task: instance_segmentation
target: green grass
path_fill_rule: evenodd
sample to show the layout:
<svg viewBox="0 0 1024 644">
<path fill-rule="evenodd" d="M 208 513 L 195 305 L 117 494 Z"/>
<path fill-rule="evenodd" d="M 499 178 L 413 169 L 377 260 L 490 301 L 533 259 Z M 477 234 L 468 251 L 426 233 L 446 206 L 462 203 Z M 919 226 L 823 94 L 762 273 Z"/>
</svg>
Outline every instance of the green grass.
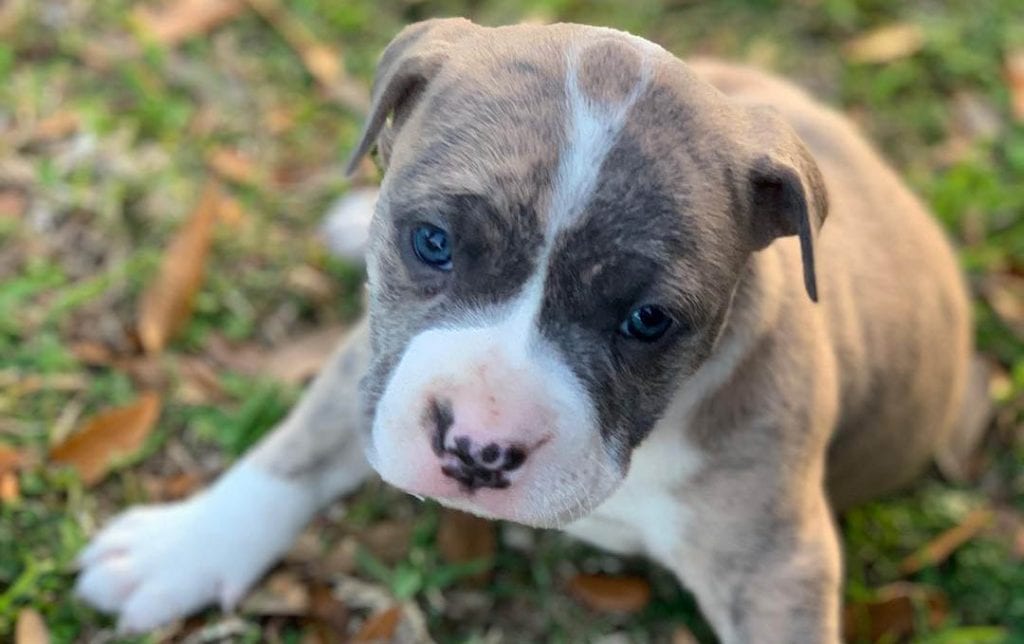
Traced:
<svg viewBox="0 0 1024 644">
<path fill-rule="evenodd" d="M 215 339 L 264 347 L 323 324 L 351 319 L 360 298 L 359 274 L 330 260 L 314 239 L 316 223 L 327 204 L 347 187 L 340 168 L 360 125 L 351 113 L 323 98 L 297 57 L 266 22 L 251 14 L 169 51 L 150 45 L 125 58 L 111 53 L 117 42 L 138 43 L 126 0 L 78 3 L 43 0 L 24 3 L 24 14 L 0 38 L 0 191 L 13 187 L 29 199 L 28 213 L 0 220 L 0 375 L 0 440 L 42 456 L 55 431 L 102 408 L 132 400 L 140 384 L 118 369 L 81 365 L 69 348 L 75 339 L 100 340 L 116 348 L 131 344 L 123 329 L 170 236 L 185 217 L 209 174 L 204 158 L 216 145 L 242 149 L 262 175 L 292 177 L 286 182 L 228 186 L 246 212 L 238 229 L 221 226 L 192 322 L 170 349 L 172 356 L 206 356 Z M 981 477 L 971 484 L 952 485 L 933 475 L 913 492 L 856 509 L 843 519 L 849 599 L 864 599 L 882 584 L 901 579 L 899 561 L 984 502 L 1018 519 L 1024 512 L 1024 447 L 1020 429 L 1024 395 L 1024 343 L 980 295 L 989 277 L 1024 273 L 1024 125 L 1012 121 L 1002 64 L 1006 52 L 1024 47 L 1020 1 L 728 0 L 713 3 L 538 0 L 515 5 L 494 0 L 424 2 L 299 0 L 287 4 L 294 16 L 343 51 L 349 72 L 368 82 L 379 51 L 402 25 L 428 16 L 463 14 L 489 25 L 528 17 L 611 25 L 645 35 L 679 54 L 702 53 L 755 62 L 796 79 L 853 116 L 933 209 L 957 243 L 977 298 L 978 346 L 1008 373 Z M 577 641 L 619 630 L 636 641 L 663 641 L 676 623 L 710 637 L 691 599 L 666 572 L 639 561 L 610 557 L 551 533 L 536 533 L 530 556 L 502 544 L 490 563 L 495 578 L 486 591 L 474 590 L 464 569 L 439 560 L 435 540 L 437 511 L 372 485 L 350 502 L 350 527 L 398 517 L 416 522 L 408 553 L 402 561 L 385 563 L 366 551 L 355 574 L 422 605 L 433 634 L 441 641 L 480 641 L 492 627 L 515 640 Z M 73 556 L 98 521 L 130 502 L 147 500 L 145 477 L 175 471 L 169 451 L 184 449 L 212 472 L 258 438 L 295 401 L 298 391 L 220 368 L 223 400 L 188 403 L 171 380 L 158 430 L 141 457 L 88 491 L 70 473 L 37 466 L 20 474 L 21 501 L 0 507 L 0 640 L 9 639 L 19 609 L 30 605 L 42 613 L 57 642 L 88 641 L 109 632 L 111 621 L 71 599 Z M 911 581 L 939 588 L 950 598 L 950 614 L 937 629 L 922 625 L 916 637 L 925 642 L 1024 641 L 1024 569 L 1003 529 L 975 537 L 943 563 L 911 576 Z M 639 616 L 593 615 L 567 597 L 563 584 L 572 570 L 632 571 L 650 579 L 655 598 Z M 842 56 L 841 44 L 866 30 L 904 20 L 920 26 L 926 39 L 917 54 L 884 65 L 851 63 Z M 78 116 L 76 133 L 57 142 L 18 138 L 38 120 L 66 110 Z M 327 300 L 286 284 L 289 271 L 303 265 L 329 277 L 333 292 Z M 488 606 L 455 620 L 435 599 L 464 592 L 482 593 Z M 965 101 L 991 116 L 992 130 L 963 130 Z M 73 387 L 25 389 L 16 380 L 30 376 L 78 379 Z M 245 640 L 259 641 L 261 621 L 247 616 Z M 303 624 L 285 621 L 283 641 L 297 641 Z M 276 131 L 267 126 L 271 112 L 286 114 L 290 124 Z M 96 46 L 108 47 L 108 64 L 97 64 Z"/>
</svg>

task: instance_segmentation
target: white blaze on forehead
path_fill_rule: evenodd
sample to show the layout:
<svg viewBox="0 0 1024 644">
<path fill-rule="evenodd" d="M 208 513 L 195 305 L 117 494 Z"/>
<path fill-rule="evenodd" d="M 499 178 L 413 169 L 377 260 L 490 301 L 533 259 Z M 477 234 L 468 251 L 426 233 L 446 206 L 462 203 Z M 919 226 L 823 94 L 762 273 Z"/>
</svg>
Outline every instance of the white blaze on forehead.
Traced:
<svg viewBox="0 0 1024 644">
<path fill-rule="evenodd" d="M 558 232 L 572 225 L 587 204 L 594 190 L 604 160 L 615 143 L 636 100 L 649 84 L 650 68 L 646 48 L 638 48 L 641 58 L 638 78 L 630 92 L 617 101 L 605 101 L 590 95 L 579 86 L 579 70 L 582 58 L 587 55 L 587 49 L 576 46 L 570 49 L 568 54 L 565 92 L 566 96 L 566 138 L 559 157 L 559 164 L 554 183 L 550 209 L 548 213 L 546 242 L 549 248 Z"/>
<path fill-rule="evenodd" d="M 637 53 L 639 61 L 634 86 L 617 100 L 604 100 L 587 92 L 580 84 L 580 69 L 590 49 L 577 43 L 570 46 L 567 55 L 565 87 L 566 134 L 559 158 L 547 220 L 545 239 L 537 265 L 537 271 L 526 284 L 512 311 L 521 332 L 532 338 L 539 316 L 550 259 L 550 254 L 557 236 L 576 222 L 590 200 L 606 157 L 615 144 L 637 99 L 649 86 L 651 74 L 651 55 L 659 48 L 646 40 L 621 32 L 602 29 L 603 38 L 621 39 L 623 47 Z M 621 68 L 608 73 L 625 73 Z"/>
</svg>

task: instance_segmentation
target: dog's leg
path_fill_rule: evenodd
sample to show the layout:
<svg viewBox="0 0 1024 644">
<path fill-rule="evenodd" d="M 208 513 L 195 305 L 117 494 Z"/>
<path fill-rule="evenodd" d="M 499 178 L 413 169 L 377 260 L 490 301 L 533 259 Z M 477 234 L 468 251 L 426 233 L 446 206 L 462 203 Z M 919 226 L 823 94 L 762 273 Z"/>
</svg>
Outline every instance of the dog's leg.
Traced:
<svg viewBox="0 0 1024 644">
<path fill-rule="evenodd" d="M 135 508 L 121 515 L 95 537 L 79 558 L 82 570 L 76 588 L 77 594 L 96 608 L 119 615 L 119 629 L 144 632 L 216 601 L 230 609 L 287 548 L 316 511 L 336 497 L 352 490 L 371 472 L 363 453 L 363 420 L 356 387 L 370 357 L 365 320 L 342 344 L 290 415 L 267 437 L 207 489 L 184 502 Z"/>
<path fill-rule="evenodd" d="M 801 483 L 779 468 L 773 472 L 755 457 L 737 467 L 736 462 L 711 465 L 692 493 L 693 522 L 686 531 L 672 568 L 696 595 L 703 611 L 723 643 L 832 643 L 840 641 L 839 625 L 841 570 L 839 542 L 819 477 L 805 477 Z"/>
</svg>

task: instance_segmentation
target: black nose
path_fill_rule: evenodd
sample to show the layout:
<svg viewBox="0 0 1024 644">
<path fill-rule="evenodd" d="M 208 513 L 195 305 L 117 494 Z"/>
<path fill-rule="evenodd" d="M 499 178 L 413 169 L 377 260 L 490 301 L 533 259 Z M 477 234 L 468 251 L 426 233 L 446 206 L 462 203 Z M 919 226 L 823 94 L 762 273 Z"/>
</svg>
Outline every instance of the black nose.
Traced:
<svg viewBox="0 0 1024 644">
<path fill-rule="evenodd" d="M 432 444 L 433 449 L 442 462 L 442 472 L 457 481 L 469 491 L 486 487 L 500 489 L 508 487 L 510 483 L 507 477 L 507 473 L 519 468 L 526 460 L 527 452 L 522 446 L 514 444 L 502 446 L 492 441 L 483 446 L 475 445 L 468 436 L 458 436 L 449 441 L 449 432 L 454 423 L 454 413 L 451 405 L 448 401 L 434 399 L 427 410 L 434 428 Z"/>
<path fill-rule="evenodd" d="M 486 487 L 500 489 L 507 488 L 510 484 L 506 474 L 518 468 L 526 461 L 526 452 L 521 446 L 515 445 L 504 447 L 492 442 L 482 447 L 476 447 L 468 437 L 460 436 L 454 440 L 454 446 L 444 450 L 442 457 L 442 473 L 458 481 L 465 489 L 472 490 Z"/>
</svg>

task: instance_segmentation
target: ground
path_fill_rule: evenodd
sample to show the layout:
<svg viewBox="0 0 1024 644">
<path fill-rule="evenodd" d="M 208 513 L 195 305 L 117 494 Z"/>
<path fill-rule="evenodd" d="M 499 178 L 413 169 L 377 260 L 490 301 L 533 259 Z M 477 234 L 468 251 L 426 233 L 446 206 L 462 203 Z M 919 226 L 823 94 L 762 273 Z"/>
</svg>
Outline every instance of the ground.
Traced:
<svg viewBox="0 0 1024 644">
<path fill-rule="evenodd" d="M 944 642 L 1024 641 L 1024 165 L 1023 99 L 1024 18 L 1019 1 L 733 0 L 711 3 L 641 0 L 625 3 L 379 0 L 180 1 L 181 33 L 171 14 L 141 13 L 125 0 L 11 0 L 0 4 L 0 443 L 21 465 L 0 465 L 0 641 L 11 639 L 19 616 L 34 608 L 56 642 L 104 642 L 116 639 L 111 621 L 72 599 L 74 554 L 103 521 L 130 503 L 177 498 L 210 479 L 279 418 L 296 398 L 304 372 L 280 368 L 323 351 L 323 329 L 339 329 L 359 311 L 360 270 L 330 258 L 316 232 L 328 204 L 351 187 L 341 168 L 359 127 L 358 107 L 382 47 L 405 23 L 435 15 L 466 15 L 485 24 L 564 20 L 610 25 L 644 35 L 680 55 L 707 54 L 743 60 L 787 74 L 854 118 L 934 211 L 958 246 L 976 301 L 977 343 L 993 368 L 992 395 L 998 409 L 983 447 L 958 481 L 934 471 L 913 491 L 856 509 L 842 517 L 853 640 Z M 151 638 L 260 641 L 343 641 L 396 600 L 407 601 L 437 641 L 581 641 L 618 634 L 603 641 L 705 641 L 711 638 L 692 601 L 663 569 L 599 553 L 553 533 L 478 524 L 371 483 L 348 503 L 344 522 L 337 505 L 308 532 L 258 600 L 229 617 L 213 610 Z M 219 190 L 220 216 L 192 313 L 161 354 L 143 356 L 136 332 L 139 304 L 154 288 L 167 247 L 197 206 L 204 189 Z M 50 448 L 103 409 L 132 403 L 144 391 L 155 391 L 163 403 L 153 432 L 95 485 L 56 465 Z M 622 575 L 602 590 L 580 573 Z M 901 562 L 924 547 L 924 562 L 913 572 Z M 372 184 L 376 172 L 364 167 L 354 183 Z"/>
</svg>

